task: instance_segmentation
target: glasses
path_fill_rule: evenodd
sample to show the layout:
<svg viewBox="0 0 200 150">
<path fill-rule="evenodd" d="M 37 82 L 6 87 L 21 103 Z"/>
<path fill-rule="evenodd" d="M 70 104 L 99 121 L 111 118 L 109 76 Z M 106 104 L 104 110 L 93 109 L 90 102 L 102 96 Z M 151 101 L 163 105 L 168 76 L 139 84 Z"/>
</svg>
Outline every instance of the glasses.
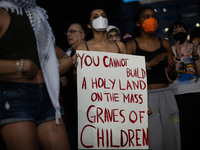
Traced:
<svg viewBox="0 0 200 150">
<path fill-rule="evenodd" d="M 120 34 L 110 35 L 112 34 L 108 35 L 109 40 L 110 39 L 114 37 L 117 38 L 121 35 Z"/>
<path fill-rule="evenodd" d="M 66 32 L 65 33 L 66 36 L 68 32 L 72 34 L 76 33 L 74 32 L 78 32 L 82 33 L 83 32 L 79 31 L 71 29 L 72 30 L 69 30 Z"/>
</svg>

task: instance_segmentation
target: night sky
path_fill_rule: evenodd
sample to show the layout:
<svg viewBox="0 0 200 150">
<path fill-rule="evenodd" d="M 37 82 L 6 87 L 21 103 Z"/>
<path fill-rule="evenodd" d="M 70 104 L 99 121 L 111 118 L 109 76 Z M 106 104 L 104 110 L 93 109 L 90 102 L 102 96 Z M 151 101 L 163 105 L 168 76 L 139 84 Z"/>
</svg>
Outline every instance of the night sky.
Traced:
<svg viewBox="0 0 200 150">
<path fill-rule="evenodd" d="M 56 39 L 56 44 L 66 51 L 67 50 L 69 46 L 67 43 L 66 37 L 64 34 L 67 30 L 70 24 L 76 22 L 82 23 L 85 27 L 87 29 L 86 24 L 87 26 L 87 22 L 86 20 L 90 10 L 93 8 L 102 8 L 105 10 L 109 20 L 109 23 L 115 22 L 118 19 L 116 13 L 120 6 L 121 0 L 100 0 L 102 1 L 96 0 L 47 0 L 37 0 L 37 5 L 47 10 L 47 13 L 49 17 L 49 22 L 54 32 Z"/>
</svg>

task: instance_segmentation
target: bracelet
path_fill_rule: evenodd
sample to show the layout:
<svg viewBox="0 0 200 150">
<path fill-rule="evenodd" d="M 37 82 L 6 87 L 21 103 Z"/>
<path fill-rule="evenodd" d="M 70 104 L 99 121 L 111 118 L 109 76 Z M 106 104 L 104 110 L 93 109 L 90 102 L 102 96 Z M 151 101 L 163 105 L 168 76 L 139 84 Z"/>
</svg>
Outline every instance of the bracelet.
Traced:
<svg viewBox="0 0 200 150">
<path fill-rule="evenodd" d="M 17 60 L 16 64 L 18 68 L 18 71 L 20 67 L 19 64 L 20 66 L 19 60 Z"/>
<path fill-rule="evenodd" d="M 150 70 L 151 69 L 148 64 L 148 62 L 146 62 L 146 70 Z"/>
<path fill-rule="evenodd" d="M 178 61 L 180 61 L 182 59 L 174 58 Z"/>
<path fill-rule="evenodd" d="M 24 59 L 21 59 L 21 64 L 19 70 L 20 74 L 21 73 L 24 67 Z"/>
<path fill-rule="evenodd" d="M 192 60 L 194 61 L 199 60 L 199 56 L 198 53 L 194 53 L 196 54 L 192 55 Z"/>
</svg>

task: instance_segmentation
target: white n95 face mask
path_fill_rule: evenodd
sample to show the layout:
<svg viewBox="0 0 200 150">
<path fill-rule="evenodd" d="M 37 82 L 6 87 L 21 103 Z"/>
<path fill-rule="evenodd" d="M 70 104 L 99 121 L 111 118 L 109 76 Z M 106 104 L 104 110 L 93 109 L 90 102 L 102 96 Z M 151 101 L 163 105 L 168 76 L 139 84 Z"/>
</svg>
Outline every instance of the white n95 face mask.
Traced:
<svg viewBox="0 0 200 150">
<path fill-rule="evenodd" d="M 105 31 L 107 29 L 108 25 L 108 20 L 107 19 L 102 17 L 101 15 L 99 18 L 95 19 L 92 23 L 93 28 L 98 31 Z"/>
</svg>

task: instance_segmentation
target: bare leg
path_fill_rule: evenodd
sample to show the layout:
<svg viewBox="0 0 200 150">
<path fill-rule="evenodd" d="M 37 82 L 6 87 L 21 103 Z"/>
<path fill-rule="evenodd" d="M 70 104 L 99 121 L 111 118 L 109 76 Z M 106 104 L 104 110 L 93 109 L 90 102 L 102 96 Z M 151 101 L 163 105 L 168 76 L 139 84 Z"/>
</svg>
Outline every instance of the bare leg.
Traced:
<svg viewBox="0 0 200 150">
<path fill-rule="evenodd" d="M 68 139 L 64 124 L 63 120 L 61 119 L 59 120 L 60 124 L 58 125 L 55 124 L 55 120 L 50 120 L 52 121 L 45 122 L 38 126 L 37 130 L 38 132 L 38 137 L 40 145 L 43 150 L 70 150 L 69 142 Z"/>
<path fill-rule="evenodd" d="M 37 132 L 35 123 L 31 121 L 23 121 L 21 122 L 13 123 L 5 125 L 1 127 L 1 133 L 5 143 L 8 150 L 39 150 L 39 146 L 37 138 Z"/>
</svg>

